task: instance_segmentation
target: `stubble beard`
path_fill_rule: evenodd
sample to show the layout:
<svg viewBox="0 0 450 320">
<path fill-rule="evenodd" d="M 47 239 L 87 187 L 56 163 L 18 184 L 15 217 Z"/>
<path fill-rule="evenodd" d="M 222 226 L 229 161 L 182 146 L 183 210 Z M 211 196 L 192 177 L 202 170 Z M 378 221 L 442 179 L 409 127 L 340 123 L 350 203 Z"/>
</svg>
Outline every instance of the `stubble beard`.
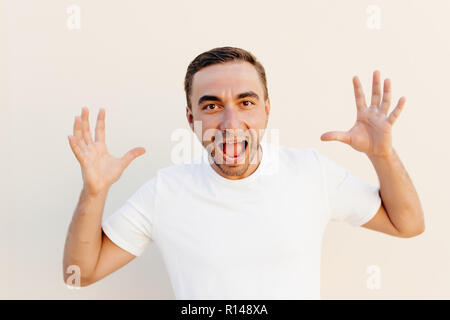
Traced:
<svg viewBox="0 0 450 320">
<path fill-rule="evenodd" d="M 245 151 L 245 159 L 244 163 L 230 164 L 223 163 L 223 158 L 218 161 L 216 160 L 214 149 L 210 155 L 210 160 L 211 164 L 220 170 L 224 175 L 229 176 L 241 176 L 245 174 L 252 163 L 256 163 L 255 158 L 257 156 L 260 146 L 258 141 L 256 147 L 254 143 L 250 142 Z"/>
</svg>

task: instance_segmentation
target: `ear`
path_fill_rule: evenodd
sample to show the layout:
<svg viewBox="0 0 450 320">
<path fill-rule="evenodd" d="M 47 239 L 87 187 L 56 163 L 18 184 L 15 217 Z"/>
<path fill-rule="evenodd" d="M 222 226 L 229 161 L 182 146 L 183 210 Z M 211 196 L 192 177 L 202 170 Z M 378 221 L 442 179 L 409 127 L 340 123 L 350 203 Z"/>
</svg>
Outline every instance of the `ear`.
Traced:
<svg viewBox="0 0 450 320">
<path fill-rule="evenodd" d="M 193 115 L 191 110 L 190 110 L 188 106 L 186 106 L 186 117 L 190 126 L 191 130 L 194 131 L 193 122 Z"/>
<path fill-rule="evenodd" d="M 268 117 L 270 113 L 270 98 L 267 98 L 265 106 L 265 109 L 267 116 Z"/>
</svg>

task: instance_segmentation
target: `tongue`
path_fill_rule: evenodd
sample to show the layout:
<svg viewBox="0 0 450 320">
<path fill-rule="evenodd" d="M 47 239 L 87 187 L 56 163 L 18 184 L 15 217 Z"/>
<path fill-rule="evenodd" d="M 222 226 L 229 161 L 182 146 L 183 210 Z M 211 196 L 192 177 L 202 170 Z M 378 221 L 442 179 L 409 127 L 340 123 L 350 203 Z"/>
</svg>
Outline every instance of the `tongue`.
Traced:
<svg viewBox="0 0 450 320">
<path fill-rule="evenodd" d="M 235 143 L 223 144 L 223 153 L 230 157 L 236 157 L 242 152 L 244 145 L 244 143 L 242 142 L 240 143 Z"/>
</svg>

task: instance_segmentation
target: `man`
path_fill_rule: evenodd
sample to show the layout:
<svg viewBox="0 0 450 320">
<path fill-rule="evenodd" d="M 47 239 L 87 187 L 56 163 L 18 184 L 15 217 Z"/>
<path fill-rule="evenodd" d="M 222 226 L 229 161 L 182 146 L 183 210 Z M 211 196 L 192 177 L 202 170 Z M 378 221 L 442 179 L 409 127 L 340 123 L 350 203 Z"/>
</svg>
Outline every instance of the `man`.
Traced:
<svg viewBox="0 0 450 320">
<path fill-rule="evenodd" d="M 318 153 L 314 148 L 298 149 L 279 146 L 263 142 L 262 137 L 270 114 L 270 105 L 264 68 L 251 53 L 239 48 L 224 47 L 213 49 L 196 57 L 188 67 L 185 82 L 187 103 L 186 114 L 190 126 L 204 146 L 203 161 L 176 165 L 159 170 L 157 175 L 141 186 L 119 210 L 102 222 L 102 213 L 109 188 L 119 177 L 132 160 L 145 152 L 144 148 L 134 148 L 121 158 L 115 158 L 108 153 L 105 143 L 105 112 L 102 108 L 98 115 L 94 142 L 91 136 L 88 119 L 88 109 L 83 108 L 81 118 L 76 116 L 73 136 L 69 136 L 70 145 L 82 168 L 84 185 L 67 236 L 64 255 L 64 278 L 68 280 L 67 267 L 77 265 L 81 272 L 81 286 L 92 284 L 123 266 L 142 253 L 150 242 L 155 242 L 162 254 L 177 299 L 320 299 L 320 255 L 322 235 L 328 220 L 341 221 L 399 237 L 409 238 L 424 232 L 423 212 L 416 191 L 391 143 L 391 129 L 406 101 L 402 97 L 393 111 L 388 115 L 391 97 L 391 81 L 385 80 L 381 95 L 379 71 L 374 72 L 371 105 L 367 107 L 361 85 L 357 77 L 353 79 L 358 119 L 348 132 L 327 132 L 320 139 L 341 141 L 366 154 L 376 170 L 380 184 L 379 188 L 368 184 Z M 196 128 L 195 123 L 201 123 L 201 131 Z"/>
</svg>

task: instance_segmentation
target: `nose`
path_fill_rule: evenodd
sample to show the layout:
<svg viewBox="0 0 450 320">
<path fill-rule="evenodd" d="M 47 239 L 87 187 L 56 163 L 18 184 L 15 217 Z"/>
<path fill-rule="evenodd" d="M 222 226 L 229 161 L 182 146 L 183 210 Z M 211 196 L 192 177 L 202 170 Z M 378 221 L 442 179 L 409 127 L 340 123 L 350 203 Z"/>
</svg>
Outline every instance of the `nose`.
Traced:
<svg viewBox="0 0 450 320">
<path fill-rule="evenodd" d="M 231 106 L 226 106 L 224 111 L 222 120 L 221 119 L 220 129 L 225 131 L 226 130 L 244 129 L 243 126 L 241 119 L 240 121 L 239 112 L 234 107 L 230 105 Z"/>
</svg>

